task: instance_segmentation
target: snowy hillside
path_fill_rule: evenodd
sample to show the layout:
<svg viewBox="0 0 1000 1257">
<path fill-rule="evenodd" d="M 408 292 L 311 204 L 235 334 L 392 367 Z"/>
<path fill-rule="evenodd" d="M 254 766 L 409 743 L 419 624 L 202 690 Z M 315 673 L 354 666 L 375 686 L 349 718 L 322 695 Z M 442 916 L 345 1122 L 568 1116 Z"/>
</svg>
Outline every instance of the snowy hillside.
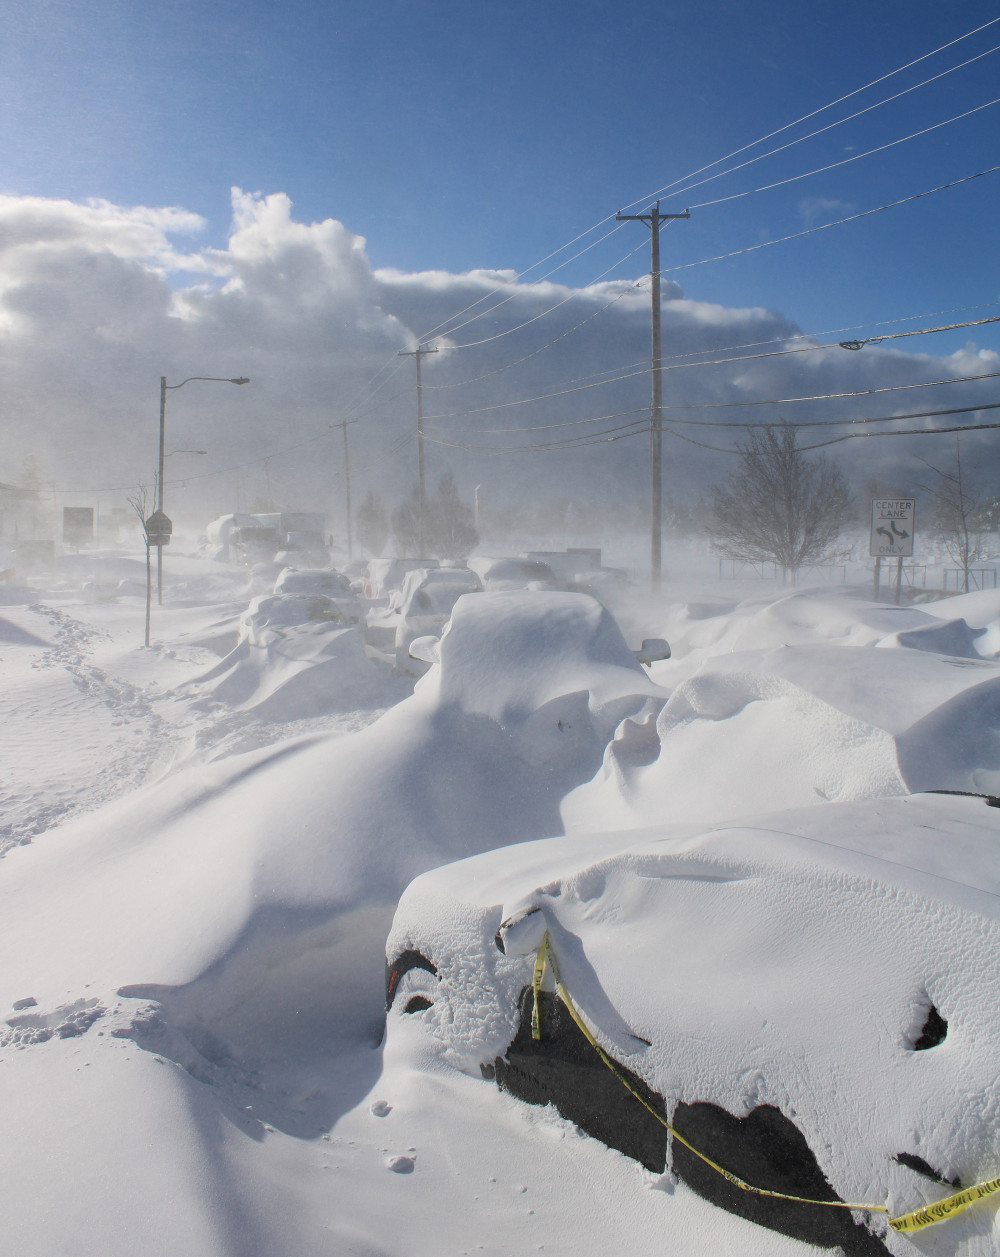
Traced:
<svg viewBox="0 0 1000 1257">
<path fill-rule="evenodd" d="M 596 1041 L 662 1109 L 752 1181 L 755 1165 L 739 1122 L 772 1122 L 776 1149 L 796 1148 L 788 1195 L 818 1190 L 900 1214 L 1000 1174 L 996 1058 L 1000 1043 L 1000 814 L 983 800 L 922 791 L 1000 794 L 1000 596 L 989 592 L 901 608 L 872 604 L 867 587 L 762 592 L 700 579 L 625 609 L 621 623 L 590 596 L 541 590 L 471 593 L 459 599 L 440 643 L 421 646 L 432 667 L 416 684 L 366 649 L 357 622 L 303 594 L 273 595 L 236 569 L 172 554 L 173 586 L 145 651 L 137 562 L 95 554 L 52 577 L 4 588 L 0 616 L 0 697 L 6 744 L 0 841 L 0 1104 L 6 1118 L 2 1176 L 8 1194 L 0 1253 L 272 1257 L 277 1253 L 406 1257 L 534 1251 L 591 1257 L 610 1252 L 701 1254 L 917 1253 L 984 1256 L 998 1249 L 995 1197 L 914 1236 L 887 1231 L 884 1212 L 749 1213 L 717 1195 L 654 1121 L 640 1155 L 617 1136 L 620 1083 L 572 1073 L 573 1040 L 547 977 L 539 998 L 553 1036 L 542 1068 L 525 1019 L 534 960 L 546 928 L 563 977 Z M 634 660 L 634 627 L 671 641 L 672 657 L 645 668 Z M 608 1111 L 594 1126 L 588 1085 Z"/>
</svg>

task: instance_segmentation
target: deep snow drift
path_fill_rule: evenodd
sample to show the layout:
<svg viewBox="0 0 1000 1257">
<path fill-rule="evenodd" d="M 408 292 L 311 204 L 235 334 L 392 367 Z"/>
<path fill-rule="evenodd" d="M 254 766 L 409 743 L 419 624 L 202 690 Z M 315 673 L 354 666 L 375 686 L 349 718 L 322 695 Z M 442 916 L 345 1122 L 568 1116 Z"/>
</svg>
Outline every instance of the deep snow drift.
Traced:
<svg viewBox="0 0 1000 1257">
<path fill-rule="evenodd" d="M 635 1252 L 786 1254 L 828 1251 L 739 1218 L 579 1131 L 552 1110 L 523 1104 L 482 1079 L 479 1068 L 511 1043 L 530 957 L 499 952 L 492 938 L 504 914 L 541 901 L 567 976 L 602 1042 L 669 1103 L 705 1100 L 738 1115 L 767 1104 L 794 1118 L 838 1194 L 908 1208 L 951 1191 L 892 1158 L 905 1152 L 962 1184 L 1000 1172 L 996 1083 L 996 814 L 980 801 L 910 794 L 932 788 L 999 793 L 1000 598 L 986 593 L 908 609 L 878 607 L 850 588 L 725 601 L 719 589 L 636 615 L 674 648 L 672 659 L 641 668 L 608 612 L 586 595 L 534 591 L 464 595 L 415 689 L 361 649 L 359 631 L 328 616 L 277 622 L 217 565 L 171 557 L 182 590 L 157 616 L 154 650 L 143 652 L 140 597 L 86 603 L 79 585 L 7 592 L 0 660 L 11 771 L 4 797 L 9 850 L 0 864 L 0 1088 L 8 1124 L 3 1173 L 9 1196 L 0 1253 L 84 1252 L 97 1232 L 103 1254 L 404 1254 L 619 1251 L 624 1234 Z M 885 1240 L 892 1252 L 992 1253 L 996 1208 L 986 1201 L 940 1229 Z M 411 969 L 406 987 L 431 1007 L 393 1006 L 383 1047 L 383 962 L 388 947 L 432 949 L 440 973 Z M 931 1051 L 911 1050 L 932 1004 L 948 1022 L 947 1038 Z"/>
</svg>

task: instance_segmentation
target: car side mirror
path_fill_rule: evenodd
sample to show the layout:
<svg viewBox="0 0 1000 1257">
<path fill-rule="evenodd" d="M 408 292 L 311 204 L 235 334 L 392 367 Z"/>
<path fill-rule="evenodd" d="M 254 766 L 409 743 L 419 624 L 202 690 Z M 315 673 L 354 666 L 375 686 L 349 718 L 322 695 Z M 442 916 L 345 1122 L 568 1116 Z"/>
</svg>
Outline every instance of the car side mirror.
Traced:
<svg viewBox="0 0 1000 1257">
<path fill-rule="evenodd" d="M 649 667 L 653 662 L 671 658 L 671 650 L 667 640 L 660 638 L 643 639 L 640 649 L 633 652 L 637 661 Z"/>
<path fill-rule="evenodd" d="M 437 636 L 427 635 L 415 638 L 409 645 L 408 653 L 411 658 L 433 665 L 439 662 L 439 640 Z"/>
</svg>

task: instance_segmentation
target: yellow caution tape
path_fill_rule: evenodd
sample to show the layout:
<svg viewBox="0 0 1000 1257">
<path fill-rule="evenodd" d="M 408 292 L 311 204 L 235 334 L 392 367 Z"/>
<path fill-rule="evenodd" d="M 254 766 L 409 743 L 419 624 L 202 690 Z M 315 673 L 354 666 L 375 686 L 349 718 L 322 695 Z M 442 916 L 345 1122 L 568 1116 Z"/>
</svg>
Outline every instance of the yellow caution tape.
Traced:
<svg viewBox="0 0 1000 1257">
<path fill-rule="evenodd" d="M 915 1231 L 938 1222 L 947 1220 L 961 1212 L 977 1201 L 1000 1191 L 1000 1177 L 976 1185 L 930 1205 L 925 1206 L 904 1215 L 889 1219 L 890 1226 L 895 1230 L 902 1232 Z"/>
<path fill-rule="evenodd" d="M 561 978 L 548 931 L 546 931 L 536 954 L 532 978 L 533 1002 L 531 1024 L 533 1040 L 541 1040 L 539 996 L 546 968 L 550 968 L 557 993 L 578 1028 L 603 1062 L 633 1097 L 665 1128 L 672 1138 L 738 1189 L 761 1196 L 814 1205 L 885 1214 L 889 1212 L 885 1205 L 863 1204 L 807 1198 L 753 1186 L 724 1168 L 694 1147 L 635 1089 L 618 1065 L 602 1048 L 576 1008 Z M 977 1184 L 942 1200 L 896 1217 L 888 1217 L 889 1227 L 900 1232 L 912 1232 L 952 1218 L 977 1201 L 1000 1191 L 1000 1177 Z"/>
</svg>

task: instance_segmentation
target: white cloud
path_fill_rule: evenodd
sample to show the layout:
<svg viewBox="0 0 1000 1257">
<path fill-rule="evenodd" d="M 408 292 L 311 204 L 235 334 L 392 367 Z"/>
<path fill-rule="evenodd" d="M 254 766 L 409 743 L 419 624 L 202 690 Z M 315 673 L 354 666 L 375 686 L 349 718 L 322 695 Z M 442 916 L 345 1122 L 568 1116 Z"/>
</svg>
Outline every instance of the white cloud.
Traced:
<svg viewBox="0 0 1000 1257">
<path fill-rule="evenodd" d="M 834 221 L 852 214 L 856 210 L 854 205 L 839 199 L 818 196 L 800 200 L 797 207 L 800 218 L 807 227 L 812 227 L 822 222 Z"/>
<path fill-rule="evenodd" d="M 296 222 L 289 197 L 233 190 L 233 227 L 226 249 L 198 245 L 203 220 L 184 210 L 0 196 L 0 356 L 8 434 L 0 466 L 0 480 L 14 481 L 24 456 L 38 455 L 59 485 L 90 489 L 149 480 L 155 460 L 160 375 L 176 382 L 191 375 L 252 377 L 247 389 L 196 383 L 169 398 L 168 444 L 210 450 L 188 481 L 186 503 L 203 517 L 235 506 L 237 493 L 259 493 L 267 455 L 272 484 L 287 500 L 339 511 L 340 435 L 328 426 L 346 416 L 360 418 L 350 433 L 360 481 L 380 476 L 389 499 L 405 494 L 414 475 L 412 445 L 386 460 L 386 450 L 414 428 L 413 361 L 396 356 L 432 329 L 450 331 L 451 343 L 482 341 L 474 350 L 451 349 L 424 362 L 426 427 L 445 439 L 482 446 L 520 443 L 517 433 L 493 433 L 644 409 L 648 401 L 648 290 L 619 279 L 576 289 L 550 280 L 523 284 L 513 272 L 484 269 L 462 274 L 371 270 L 363 239 L 332 218 L 312 223 Z M 863 353 L 800 354 L 704 368 L 686 365 L 720 347 L 777 342 L 798 331 L 788 318 L 759 308 L 736 309 L 690 299 L 671 285 L 663 313 L 665 402 L 687 405 L 850 390 L 996 369 L 997 355 L 971 346 L 948 359 L 872 348 Z M 486 458 L 439 445 L 427 448 L 431 477 L 450 464 L 466 484 L 488 482 L 492 500 L 535 494 L 640 493 L 647 472 L 642 438 L 574 451 Z M 728 462 L 671 439 L 667 486 L 680 493 L 725 472 Z M 737 411 L 676 411 L 676 417 L 810 418 L 828 415 L 830 403 Z M 837 404 L 839 416 L 927 408 L 901 393 Z M 867 468 L 899 458 L 901 442 L 865 443 Z M 612 367 L 626 368 L 627 381 L 590 390 L 568 391 Z M 598 430 L 606 424 L 545 431 L 546 439 Z M 983 395 L 953 385 L 947 405 Z M 559 397 L 513 407 L 505 403 L 551 393 Z M 729 445 L 733 434 L 715 431 L 712 441 Z"/>
</svg>

